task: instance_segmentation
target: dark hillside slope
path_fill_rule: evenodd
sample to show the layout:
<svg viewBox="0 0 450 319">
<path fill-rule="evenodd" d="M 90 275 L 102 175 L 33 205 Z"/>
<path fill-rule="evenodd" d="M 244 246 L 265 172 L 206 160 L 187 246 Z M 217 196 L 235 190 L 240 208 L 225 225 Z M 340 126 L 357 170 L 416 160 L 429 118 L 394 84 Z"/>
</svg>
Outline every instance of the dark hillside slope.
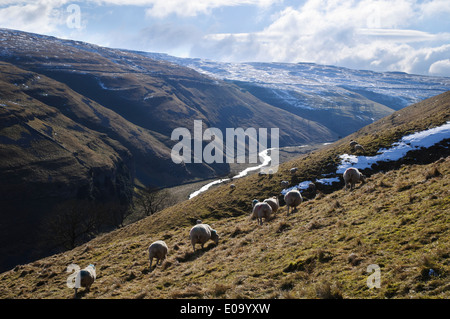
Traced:
<svg viewBox="0 0 450 319">
<path fill-rule="evenodd" d="M 97 121 L 95 129 L 126 145 L 134 155 L 136 176 L 142 183 L 163 186 L 175 185 L 188 181 L 210 178 L 227 173 L 229 169 L 228 164 L 207 164 L 191 165 L 176 175 L 172 174 L 174 167 L 164 165 L 169 161 L 170 149 L 175 143 L 169 139 L 174 128 L 183 127 L 192 130 L 194 120 L 202 120 L 205 127 L 217 127 L 223 131 L 227 128 L 267 128 L 276 127 L 280 129 L 280 146 L 294 145 L 335 140 L 337 135 L 322 125 L 302 118 L 267 104 L 248 93 L 244 92 L 236 86 L 204 76 L 191 69 L 152 59 L 129 51 L 105 48 L 85 43 L 3 29 L 0 33 L 2 40 L 0 59 L 23 69 L 44 75 L 66 85 L 72 90 L 87 99 L 97 103 L 91 108 L 103 107 L 101 121 Z M 68 116 L 77 115 L 74 109 L 67 110 L 60 108 L 64 103 L 64 99 L 58 91 L 48 88 L 51 92 L 45 92 L 46 96 L 42 97 L 41 91 L 30 92 L 34 97 L 61 109 Z M 140 134 L 136 132 L 136 136 L 122 136 L 113 125 L 115 118 L 109 117 L 119 117 L 127 122 L 114 124 L 127 131 L 132 126 L 159 141 L 159 146 L 152 143 L 142 142 Z M 87 121 L 86 117 L 73 119 Z M 145 144 L 144 148 L 139 148 L 139 144 Z"/>
<path fill-rule="evenodd" d="M 262 226 L 249 218 L 253 198 L 261 200 L 280 193 L 280 180 L 305 180 L 334 170 L 338 155 L 349 152 L 348 142 L 353 138 L 364 144 L 370 153 L 390 145 L 404 135 L 441 125 L 450 120 L 450 91 L 401 110 L 327 147 L 281 165 L 280 169 L 273 177 L 253 175 L 235 181 L 236 189 L 232 190 L 226 185 L 215 188 L 133 224 L 99 237 L 80 247 L 26 265 L 18 266 L 0 276 L 0 297 L 5 298 L 71 298 L 74 292 L 66 286 L 66 267 L 73 262 L 83 267 L 92 262 L 97 266 L 97 279 L 90 292 L 82 293 L 81 298 L 432 298 L 449 298 L 449 257 L 450 163 L 448 139 L 438 147 L 419 150 L 401 165 L 386 165 L 382 171 L 367 172 L 369 177 L 365 185 L 360 185 L 352 192 L 343 190 L 340 184 L 331 189 L 322 189 L 315 198 L 307 198 L 294 213 L 287 215 L 284 205 L 273 218 Z M 208 243 L 203 250 L 193 253 L 188 237 L 189 230 L 198 218 L 213 226 L 221 236 L 219 244 Z M 149 271 L 147 247 L 150 243 L 162 239 L 170 246 L 167 260 L 153 271 Z M 367 269 L 371 264 L 380 267 L 381 288 L 368 289 L 367 280 L 371 274 Z M 299 168 L 298 175 L 292 177 L 288 170 L 294 166 Z"/>
<path fill-rule="evenodd" d="M 42 87 L 62 90 L 67 105 L 73 105 L 78 102 L 68 94 L 69 89 L 62 87 L 53 81 L 37 74 L 26 72 L 6 63 L 0 62 L 0 94 L 2 98 L 0 110 L 0 195 L 1 219 L 0 240 L 1 268 L 41 256 L 42 251 L 38 244 L 42 239 L 40 227 L 44 218 L 51 216 L 54 205 L 73 199 L 109 202 L 126 205 L 131 202 L 133 185 L 133 164 L 132 155 L 126 147 L 109 137 L 67 117 L 57 109 L 34 98 L 27 91 L 35 90 L 35 94 Z"/>
</svg>

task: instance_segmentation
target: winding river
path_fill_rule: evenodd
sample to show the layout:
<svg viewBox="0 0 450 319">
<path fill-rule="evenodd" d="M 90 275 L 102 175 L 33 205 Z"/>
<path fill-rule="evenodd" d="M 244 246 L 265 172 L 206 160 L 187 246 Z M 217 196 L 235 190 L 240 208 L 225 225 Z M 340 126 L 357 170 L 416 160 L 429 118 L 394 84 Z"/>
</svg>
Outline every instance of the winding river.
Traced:
<svg viewBox="0 0 450 319">
<path fill-rule="evenodd" d="M 270 163 L 271 159 L 270 155 L 267 155 L 269 151 L 275 149 L 273 148 L 269 148 L 259 153 L 258 155 L 262 163 L 260 165 L 252 167 L 249 167 L 245 169 L 238 174 L 232 177 L 233 178 L 228 178 L 216 180 L 207 184 L 203 186 L 198 190 L 194 192 L 189 195 L 189 199 L 191 199 L 203 192 L 204 192 L 214 185 L 215 185 L 234 179 L 240 178 L 246 176 L 249 172 L 254 171 L 266 166 Z"/>
</svg>

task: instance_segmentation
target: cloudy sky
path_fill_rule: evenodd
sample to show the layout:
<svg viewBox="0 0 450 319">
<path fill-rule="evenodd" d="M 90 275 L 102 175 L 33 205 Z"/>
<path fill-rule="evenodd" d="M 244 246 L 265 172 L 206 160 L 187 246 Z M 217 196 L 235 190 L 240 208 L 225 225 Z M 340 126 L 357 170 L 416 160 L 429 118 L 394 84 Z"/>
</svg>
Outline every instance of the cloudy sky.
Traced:
<svg viewBox="0 0 450 319">
<path fill-rule="evenodd" d="M 221 61 L 240 62 L 245 61 L 310 62 L 381 71 L 400 71 L 417 74 L 450 76 L 450 0 L 302 0 L 298 1 L 284 0 L 104 0 L 70 1 L 66 0 L 0 0 L 0 27 L 20 30 L 84 41 L 104 46 L 165 53 L 182 57 L 206 58 Z"/>
</svg>

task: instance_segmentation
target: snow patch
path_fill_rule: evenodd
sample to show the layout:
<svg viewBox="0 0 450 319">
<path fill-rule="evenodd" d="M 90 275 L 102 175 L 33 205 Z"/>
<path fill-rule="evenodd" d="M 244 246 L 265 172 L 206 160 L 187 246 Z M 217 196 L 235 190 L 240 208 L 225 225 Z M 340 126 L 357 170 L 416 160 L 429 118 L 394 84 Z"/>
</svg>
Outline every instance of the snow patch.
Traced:
<svg viewBox="0 0 450 319">
<path fill-rule="evenodd" d="M 338 167 L 336 174 L 344 173 L 347 168 L 352 167 L 360 169 L 370 168 L 374 164 L 379 162 L 394 161 L 398 160 L 405 156 L 409 151 L 418 149 L 431 147 L 435 144 L 440 142 L 445 139 L 450 138 L 450 121 L 444 125 L 423 131 L 414 133 L 403 137 L 399 142 L 394 143 L 392 148 L 386 149 L 380 149 L 378 153 L 380 154 L 373 156 L 358 156 L 346 154 L 340 155 L 341 163 Z"/>
<path fill-rule="evenodd" d="M 398 142 L 393 143 L 391 148 L 387 149 L 380 149 L 377 155 L 373 156 L 359 156 L 347 154 L 340 155 L 341 162 L 334 175 L 343 174 L 345 170 L 351 167 L 361 169 L 371 168 L 373 164 L 380 162 L 396 161 L 404 157 L 409 151 L 424 148 L 428 148 L 446 139 L 450 139 L 450 120 L 448 122 L 438 127 L 418 132 L 405 136 Z M 295 186 L 281 190 L 281 194 L 285 195 L 290 190 L 294 189 L 305 190 L 311 181 L 304 181 Z M 334 182 L 339 182 L 340 180 L 338 176 L 319 179 L 316 182 L 326 185 L 330 185 Z"/>
</svg>

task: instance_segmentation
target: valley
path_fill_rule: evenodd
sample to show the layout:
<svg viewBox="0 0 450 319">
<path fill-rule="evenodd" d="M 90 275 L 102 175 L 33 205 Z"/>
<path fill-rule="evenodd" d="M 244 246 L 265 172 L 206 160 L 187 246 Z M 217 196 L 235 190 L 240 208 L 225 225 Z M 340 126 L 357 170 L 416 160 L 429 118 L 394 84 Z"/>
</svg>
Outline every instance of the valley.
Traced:
<svg viewBox="0 0 450 319">
<path fill-rule="evenodd" d="M 448 142 L 417 149 L 394 163 L 378 163 L 376 168 L 363 168 L 370 182 L 349 195 L 342 190 L 343 183 L 336 171 L 343 153 L 352 158 L 347 142 L 353 138 L 364 146 L 368 156 L 377 156 L 380 149 L 390 147 L 404 136 L 441 125 L 448 121 L 450 79 L 391 72 L 381 73 L 305 63 L 224 63 L 195 59 L 182 59 L 161 54 L 100 47 L 92 44 L 0 28 L 0 218 L 0 298 L 68 298 L 71 293 L 63 284 L 67 263 L 95 262 L 99 268 L 99 286 L 85 296 L 89 298 L 293 298 L 315 297 L 323 289 L 336 290 L 340 297 L 444 297 L 448 295 L 448 270 L 446 246 L 448 242 L 448 219 L 442 212 L 448 212 Z M 246 163 L 174 163 L 170 154 L 176 142 L 170 135 L 176 128 L 185 128 L 193 134 L 194 121 L 201 121 L 203 130 L 217 128 L 224 133 L 227 128 L 278 128 L 281 170 L 274 174 L 261 176 L 255 171 L 234 181 L 236 190 L 220 183 L 189 200 L 189 196 L 209 182 L 233 176 L 254 165 Z M 280 182 L 287 179 L 292 187 L 306 181 L 318 181 L 333 177 L 336 183 L 317 183 L 317 197 L 306 196 L 296 215 L 286 215 Z M 197 254 L 191 252 L 185 238 L 186 231 L 197 218 L 213 224 L 223 236 L 219 246 L 210 245 Z M 253 198 L 261 199 L 277 195 L 284 207 L 274 219 L 259 229 L 248 219 Z M 135 202 L 146 187 L 169 190 L 172 195 L 167 208 L 145 217 Z M 169 242 L 171 256 L 161 268 L 151 273 L 146 267 L 146 251 L 149 241 L 162 238 Z M 374 294 L 361 284 L 363 268 L 370 262 L 380 263 L 392 281 Z M 47 235 L 57 229 L 68 234 L 69 217 L 81 235 L 63 243 L 48 242 Z M 357 251 L 362 261 L 360 268 L 346 262 L 347 253 Z M 433 267 L 440 272 L 440 278 L 424 278 L 420 272 Z M 400 285 L 401 271 L 413 274 L 414 278 Z M 285 257 L 275 252 L 288 246 Z M 206 287 L 190 283 L 205 279 Z M 271 264 L 267 272 L 262 272 L 260 265 Z M 288 170 L 298 166 L 298 174 L 291 175 Z M 405 251 L 410 259 L 395 257 Z M 440 174 L 423 174 L 436 168 Z M 404 236 L 414 234 L 412 243 Z M 333 274 L 333 280 L 327 280 L 325 274 Z M 424 253 L 429 261 L 419 260 Z M 380 242 L 383 250 L 374 247 Z"/>
</svg>

